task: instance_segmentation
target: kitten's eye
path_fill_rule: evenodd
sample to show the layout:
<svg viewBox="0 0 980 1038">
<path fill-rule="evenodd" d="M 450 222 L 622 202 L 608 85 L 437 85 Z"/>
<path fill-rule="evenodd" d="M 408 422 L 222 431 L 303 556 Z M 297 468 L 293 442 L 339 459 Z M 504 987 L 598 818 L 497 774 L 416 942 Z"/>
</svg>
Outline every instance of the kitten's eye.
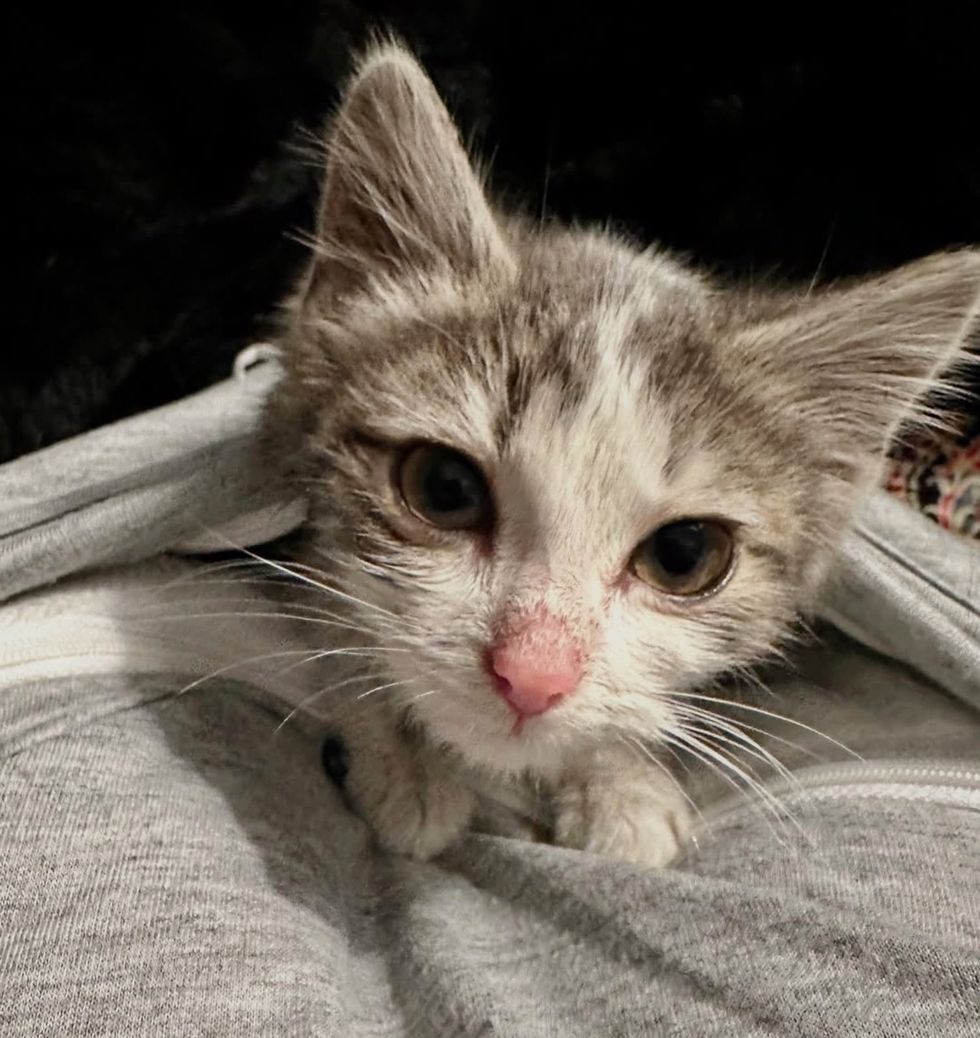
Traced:
<svg viewBox="0 0 980 1038">
<path fill-rule="evenodd" d="M 719 521 L 707 519 L 686 519 L 665 525 L 657 530 L 638 546 L 631 561 L 632 570 L 640 579 L 659 590 L 672 595 L 691 596 L 707 593 L 718 587 L 731 568 L 734 552 L 734 541 L 730 529 Z"/>
<path fill-rule="evenodd" d="M 449 530 L 471 530 L 486 525 L 491 513 L 491 499 L 486 483 L 478 467 L 461 453 L 440 445 L 422 444 L 411 449 L 403 459 L 398 477 L 401 492 L 407 506 L 416 516 L 437 527 Z"/>
</svg>

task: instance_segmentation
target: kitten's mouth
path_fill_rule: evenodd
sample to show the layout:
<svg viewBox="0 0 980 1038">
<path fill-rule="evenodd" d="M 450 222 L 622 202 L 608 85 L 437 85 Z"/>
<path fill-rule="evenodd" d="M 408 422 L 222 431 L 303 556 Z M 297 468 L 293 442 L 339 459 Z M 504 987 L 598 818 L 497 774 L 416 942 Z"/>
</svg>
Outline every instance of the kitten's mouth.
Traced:
<svg viewBox="0 0 980 1038">
<path fill-rule="evenodd" d="M 453 683 L 446 686 L 446 694 L 424 698 L 412 706 L 414 718 L 433 741 L 454 748 L 464 761 L 504 774 L 519 774 L 530 766 L 549 767 L 570 747 L 579 743 L 577 728 L 569 723 L 571 711 L 563 709 L 534 712 L 521 711 L 506 701 L 489 680 L 474 680 L 460 675 L 459 684 Z"/>
<path fill-rule="evenodd" d="M 495 676 L 496 691 L 503 698 L 513 715 L 513 723 L 509 733 L 510 737 L 516 737 L 522 734 L 526 722 L 542 716 L 565 697 L 561 695 L 555 695 L 539 709 L 529 710 L 522 708 L 513 698 L 510 683 L 499 677 Z"/>
<path fill-rule="evenodd" d="M 516 737 L 520 735 L 523 729 L 524 725 L 528 718 L 528 715 L 517 713 L 514 720 L 513 724 L 509 733 L 511 737 Z"/>
</svg>

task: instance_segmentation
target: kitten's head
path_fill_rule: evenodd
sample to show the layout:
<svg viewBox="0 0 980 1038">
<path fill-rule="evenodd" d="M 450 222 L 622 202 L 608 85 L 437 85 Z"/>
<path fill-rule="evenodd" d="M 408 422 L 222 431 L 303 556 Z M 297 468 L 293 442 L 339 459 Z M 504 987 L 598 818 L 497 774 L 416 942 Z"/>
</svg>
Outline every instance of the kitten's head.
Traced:
<svg viewBox="0 0 980 1038">
<path fill-rule="evenodd" d="M 873 281 L 807 295 L 749 292 L 718 286 L 658 251 L 640 251 L 607 233 L 537 227 L 505 219 L 491 207 L 431 82 L 405 52 L 390 46 L 371 52 L 354 76 L 328 136 L 328 166 L 314 259 L 293 305 L 285 341 L 287 375 L 269 410 L 270 431 L 294 430 L 297 455 L 313 493 L 312 563 L 328 569 L 378 646 L 376 668 L 427 733 L 475 760 L 504 769 L 550 766 L 583 742 L 669 730 L 675 694 L 768 653 L 813 591 L 860 495 L 876 478 L 888 438 L 955 354 L 977 309 L 980 253 L 938 255 Z"/>
</svg>

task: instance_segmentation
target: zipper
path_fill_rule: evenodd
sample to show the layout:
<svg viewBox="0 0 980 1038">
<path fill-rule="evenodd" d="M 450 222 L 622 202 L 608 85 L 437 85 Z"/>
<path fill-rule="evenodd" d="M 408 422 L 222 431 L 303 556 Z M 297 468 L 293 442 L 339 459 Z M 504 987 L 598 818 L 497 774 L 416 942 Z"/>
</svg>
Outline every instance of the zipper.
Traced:
<svg viewBox="0 0 980 1038">
<path fill-rule="evenodd" d="M 847 799 L 899 800 L 962 808 L 980 813 L 980 761 L 975 768 L 959 762 L 882 760 L 873 762 L 859 761 L 816 765 L 796 772 L 792 781 L 783 779 L 766 785 L 767 791 L 783 804 L 800 798 L 810 803 Z M 729 796 L 716 805 L 703 811 L 690 842 L 696 847 L 699 837 L 706 836 L 722 822 L 729 822 L 742 815 L 750 813 L 758 814 L 763 807 L 759 797 Z"/>
</svg>

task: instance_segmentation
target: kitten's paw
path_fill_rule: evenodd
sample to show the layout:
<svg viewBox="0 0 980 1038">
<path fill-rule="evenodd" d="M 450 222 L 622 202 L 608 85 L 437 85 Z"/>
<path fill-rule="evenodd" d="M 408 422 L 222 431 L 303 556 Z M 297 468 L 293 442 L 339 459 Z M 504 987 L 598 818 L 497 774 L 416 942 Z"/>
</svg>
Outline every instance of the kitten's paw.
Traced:
<svg viewBox="0 0 980 1038">
<path fill-rule="evenodd" d="M 691 816 L 687 803 L 679 791 L 655 775 L 646 779 L 633 777 L 626 781 L 597 777 L 567 784 L 559 791 L 556 801 L 555 843 L 642 865 L 661 867 L 668 865 L 677 855 L 691 827 Z"/>
<path fill-rule="evenodd" d="M 416 758 L 409 747 L 352 761 L 345 783 L 346 791 L 363 817 L 372 828 L 380 844 L 388 850 L 426 860 L 441 852 L 462 835 L 474 810 L 474 795 L 437 761 Z"/>
</svg>

